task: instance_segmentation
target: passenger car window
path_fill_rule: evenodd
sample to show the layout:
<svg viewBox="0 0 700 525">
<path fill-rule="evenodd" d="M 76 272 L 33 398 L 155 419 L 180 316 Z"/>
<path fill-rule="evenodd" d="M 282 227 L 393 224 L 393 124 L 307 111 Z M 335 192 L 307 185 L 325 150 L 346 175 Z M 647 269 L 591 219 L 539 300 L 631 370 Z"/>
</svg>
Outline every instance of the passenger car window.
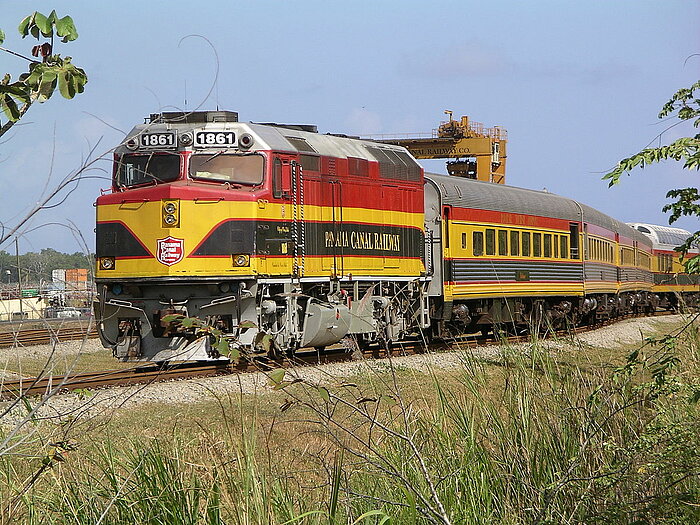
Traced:
<svg viewBox="0 0 700 525">
<path fill-rule="evenodd" d="M 483 232 L 475 231 L 473 234 L 473 256 L 479 256 L 483 255 L 484 236 Z"/>
<path fill-rule="evenodd" d="M 508 253 L 508 230 L 498 230 L 498 254 L 501 256 L 506 256 Z"/>
<path fill-rule="evenodd" d="M 523 232 L 522 235 L 522 254 L 525 258 L 530 256 L 530 244 L 531 236 L 530 232 Z"/>
<path fill-rule="evenodd" d="M 486 229 L 486 255 L 495 255 L 495 229 Z"/>
<path fill-rule="evenodd" d="M 510 256 L 518 256 L 519 254 L 520 239 L 519 236 L 520 235 L 518 231 L 510 231 Z"/>
<path fill-rule="evenodd" d="M 560 247 L 561 257 L 563 258 L 567 258 L 569 257 L 568 250 L 568 238 L 564 236 L 560 236 Z"/>
</svg>

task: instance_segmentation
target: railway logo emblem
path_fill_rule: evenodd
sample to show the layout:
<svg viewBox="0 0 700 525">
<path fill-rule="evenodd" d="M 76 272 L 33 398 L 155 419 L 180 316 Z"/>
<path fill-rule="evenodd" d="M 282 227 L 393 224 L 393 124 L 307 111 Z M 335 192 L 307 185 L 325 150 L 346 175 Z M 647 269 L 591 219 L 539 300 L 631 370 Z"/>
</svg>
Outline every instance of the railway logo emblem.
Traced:
<svg viewBox="0 0 700 525">
<path fill-rule="evenodd" d="M 156 258 L 161 263 L 168 266 L 174 265 L 182 260 L 184 256 L 184 239 L 179 239 L 169 236 L 165 238 L 157 240 L 157 247 Z"/>
</svg>

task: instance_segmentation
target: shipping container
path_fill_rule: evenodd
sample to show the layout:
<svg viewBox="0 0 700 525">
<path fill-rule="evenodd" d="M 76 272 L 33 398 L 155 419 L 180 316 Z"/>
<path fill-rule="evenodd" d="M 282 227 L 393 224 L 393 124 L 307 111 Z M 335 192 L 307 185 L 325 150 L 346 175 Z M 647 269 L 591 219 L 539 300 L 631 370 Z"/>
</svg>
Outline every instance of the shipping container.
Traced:
<svg viewBox="0 0 700 525">
<path fill-rule="evenodd" d="M 86 282 L 88 275 L 88 269 L 79 268 L 77 269 L 69 269 L 65 270 L 65 280 L 72 283 L 79 282 Z"/>
</svg>

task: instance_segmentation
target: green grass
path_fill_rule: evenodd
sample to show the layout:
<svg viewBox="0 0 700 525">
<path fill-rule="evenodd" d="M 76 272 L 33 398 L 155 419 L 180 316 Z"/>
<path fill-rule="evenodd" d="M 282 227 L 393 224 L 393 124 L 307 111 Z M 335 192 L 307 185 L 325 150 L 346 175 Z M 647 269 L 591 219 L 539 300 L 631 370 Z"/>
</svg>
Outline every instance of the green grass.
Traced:
<svg viewBox="0 0 700 525">
<path fill-rule="evenodd" d="M 6 523 L 73 523 L 312 524 L 381 523 L 388 515 L 395 524 L 458 523 L 462 524 L 591 523 L 700 523 L 700 416 L 697 400 L 700 396 L 700 337 L 695 323 L 678 336 L 640 345 L 606 349 L 572 346 L 555 351 L 535 341 L 527 353 L 503 345 L 499 359 L 484 362 L 464 352 L 458 368 L 420 371 L 392 366 L 318 386 L 307 382 L 278 382 L 278 389 L 257 394 L 221 393 L 201 402 L 184 405 L 147 404 L 101 417 L 37 426 L 38 441 L 29 442 L 0 457 L 0 487 Z"/>
</svg>

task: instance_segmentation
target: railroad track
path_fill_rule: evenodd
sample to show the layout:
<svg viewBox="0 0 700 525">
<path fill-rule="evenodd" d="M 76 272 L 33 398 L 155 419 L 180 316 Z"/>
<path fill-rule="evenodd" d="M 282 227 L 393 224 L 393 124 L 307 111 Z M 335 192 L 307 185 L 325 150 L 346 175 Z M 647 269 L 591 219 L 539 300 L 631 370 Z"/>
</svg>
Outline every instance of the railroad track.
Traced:
<svg viewBox="0 0 700 525">
<path fill-rule="evenodd" d="M 8 399 L 32 395 L 46 395 L 52 393 L 82 389 L 91 389 L 109 386 L 121 386 L 137 384 L 146 384 L 151 382 L 185 378 L 208 376 L 231 372 L 229 361 L 214 364 L 186 363 L 166 367 L 155 365 L 144 365 L 126 369 L 118 369 L 58 376 L 54 375 L 20 379 L 3 382 L 0 396 L 4 399 Z"/>
<path fill-rule="evenodd" d="M 54 329 L 50 328 L 17 330 L 13 332 L 6 332 L 0 333 L 0 347 L 29 346 L 45 344 L 49 344 L 55 341 L 59 342 L 86 338 L 94 338 L 98 335 L 95 327 L 93 326 L 89 329 L 78 327 L 61 327 Z"/>
<path fill-rule="evenodd" d="M 102 388 L 110 386 L 124 386 L 182 379 L 258 371 L 266 371 L 285 366 L 314 365 L 349 360 L 349 353 L 341 351 L 336 351 L 318 355 L 312 352 L 303 353 L 291 359 L 278 360 L 257 359 L 239 364 L 234 364 L 227 360 L 210 363 L 189 362 L 165 365 L 141 365 L 126 369 L 117 369 L 65 375 L 51 375 L 3 381 L 0 387 L 0 399 L 14 399 L 19 397 L 37 395 L 43 396 L 58 393 L 78 390 Z"/>
<path fill-rule="evenodd" d="M 44 376 L 5 381 L 0 386 L 0 399 L 11 399 L 33 395 L 46 395 L 69 391 L 150 383 L 178 379 L 185 379 L 246 372 L 269 371 L 275 368 L 299 366 L 307 366 L 350 361 L 358 359 L 378 359 L 449 350 L 455 345 L 466 348 L 493 344 L 527 342 L 531 341 L 531 336 L 526 334 L 503 337 L 469 336 L 457 337 L 452 340 L 433 343 L 426 347 L 423 341 L 406 342 L 387 349 L 375 346 L 363 350 L 359 353 L 359 348 L 337 347 L 324 352 L 311 350 L 299 352 L 292 357 L 275 360 L 264 358 L 257 358 L 237 364 L 224 360 L 213 363 L 184 363 L 165 365 L 142 365 L 126 369 L 118 369 L 58 376 Z M 634 316 L 627 316 L 613 321 L 607 321 L 588 327 L 578 327 L 565 333 L 565 335 L 577 334 L 603 327 Z M 656 316 L 670 315 L 674 312 L 656 312 Z"/>
</svg>

